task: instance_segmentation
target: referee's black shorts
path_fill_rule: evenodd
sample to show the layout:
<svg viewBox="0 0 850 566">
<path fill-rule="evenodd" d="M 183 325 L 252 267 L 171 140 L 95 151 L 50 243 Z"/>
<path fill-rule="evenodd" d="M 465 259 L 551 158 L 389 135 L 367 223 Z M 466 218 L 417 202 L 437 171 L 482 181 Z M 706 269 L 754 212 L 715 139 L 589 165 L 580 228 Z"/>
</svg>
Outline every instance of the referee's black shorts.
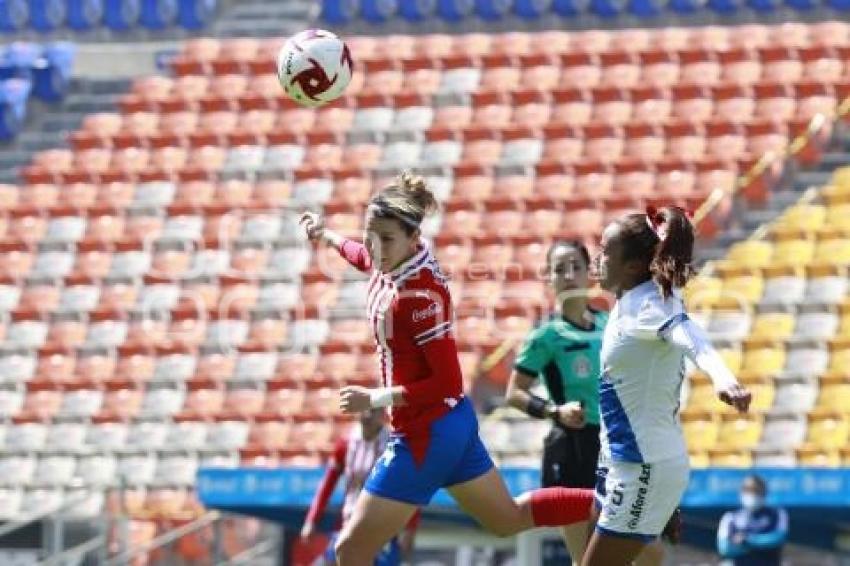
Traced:
<svg viewBox="0 0 850 566">
<path fill-rule="evenodd" d="M 569 429 L 555 425 L 544 440 L 544 446 L 542 468 L 542 481 L 543 487 L 554 487 L 595 488 L 597 480 L 596 472 L 600 447 L 599 437 L 600 429 L 597 425 L 587 425 L 581 429 Z"/>
</svg>

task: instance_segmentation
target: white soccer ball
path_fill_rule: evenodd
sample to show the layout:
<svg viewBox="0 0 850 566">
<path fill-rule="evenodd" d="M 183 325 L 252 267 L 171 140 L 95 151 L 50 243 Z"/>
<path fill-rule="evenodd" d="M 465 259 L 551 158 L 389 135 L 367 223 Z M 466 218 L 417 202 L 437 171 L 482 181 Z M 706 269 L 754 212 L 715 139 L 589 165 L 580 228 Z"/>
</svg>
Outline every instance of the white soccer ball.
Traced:
<svg viewBox="0 0 850 566">
<path fill-rule="evenodd" d="M 350 82 L 353 70 L 353 63 L 349 49 L 339 37 L 329 31 L 317 29 L 310 29 L 299 33 L 289 39 L 280 50 L 277 61 L 278 78 L 286 93 L 299 104 L 310 107 L 317 107 L 332 101 L 341 96 Z"/>
</svg>

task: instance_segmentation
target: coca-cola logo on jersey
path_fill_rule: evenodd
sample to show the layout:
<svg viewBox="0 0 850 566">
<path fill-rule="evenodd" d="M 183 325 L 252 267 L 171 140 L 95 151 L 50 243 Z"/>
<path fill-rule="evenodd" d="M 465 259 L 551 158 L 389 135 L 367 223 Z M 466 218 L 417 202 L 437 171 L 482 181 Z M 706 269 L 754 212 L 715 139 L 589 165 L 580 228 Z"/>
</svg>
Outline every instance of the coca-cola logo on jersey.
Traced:
<svg viewBox="0 0 850 566">
<path fill-rule="evenodd" d="M 436 303 L 433 303 L 427 307 L 427 308 L 413 312 L 412 316 L 413 322 L 419 322 L 426 319 L 439 314 L 442 313 L 442 308 L 440 304 Z"/>
</svg>

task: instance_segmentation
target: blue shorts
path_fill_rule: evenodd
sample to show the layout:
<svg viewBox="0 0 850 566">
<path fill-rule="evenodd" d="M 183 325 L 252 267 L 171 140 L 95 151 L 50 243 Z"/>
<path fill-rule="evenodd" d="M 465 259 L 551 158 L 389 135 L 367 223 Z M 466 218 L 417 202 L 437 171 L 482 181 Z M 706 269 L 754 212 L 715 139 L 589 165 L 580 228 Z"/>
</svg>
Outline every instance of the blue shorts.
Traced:
<svg viewBox="0 0 850 566">
<path fill-rule="evenodd" d="M 401 562 L 401 547 L 396 536 L 390 542 L 386 544 L 379 554 L 377 555 L 373 564 L 375 566 L 400 566 Z M 335 551 L 335 546 L 339 533 L 336 532 L 331 535 L 329 544 L 324 554 L 324 558 L 327 563 L 333 564 L 337 563 Z"/>
<path fill-rule="evenodd" d="M 392 434 L 383 454 L 377 461 L 364 487 L 370 494 L 419 506 L 426 506 L 439 489 L 466 482 L 476 478 L 491 470 L 494 465 L 478 434 L 478 423 L 473 407 L 464 397 L 450 412 L 433 422 L 430 429 L 431 436 L 424 460 L 420 465 L 416 464 L 406 439 L 401 435 Z"/>
</svg>

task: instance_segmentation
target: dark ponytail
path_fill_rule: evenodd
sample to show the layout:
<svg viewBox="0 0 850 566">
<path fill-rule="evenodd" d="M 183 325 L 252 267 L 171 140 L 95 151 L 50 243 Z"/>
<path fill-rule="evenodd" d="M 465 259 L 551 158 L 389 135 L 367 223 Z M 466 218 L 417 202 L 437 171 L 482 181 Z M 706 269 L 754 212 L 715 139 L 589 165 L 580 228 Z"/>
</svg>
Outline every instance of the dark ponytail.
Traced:
<svg viewBox="0 0 850 566">
<path fill-rule="evenodd" d="M 664 298 L 670 297 L 674 288 L 683 288 L 694 272 L 692 264 L 695 235 L 693 226 L 684 210 L 677 207 L 666 207 L 656 211 L 648 210 L 647 214 L 656 230 L 660 240 L 657 246 L 649 267 L 651 273 L 654 280 L 659 287 Z"/>
<path fill-rule="evenodd" d="M 624 260 L 640 260 L 646 262 L 648 273 L 658 286 L 664 299 L 672 295 L 673 289 L 683 287 L 693 273 L 692 259 L 695 236 L 693 227 L 685 211 L 677 207 L 670 206 L 659 209 L 648 208 L 646 213 L 630 214 L 619 221 L 623 246 Z"/>
</svg>

